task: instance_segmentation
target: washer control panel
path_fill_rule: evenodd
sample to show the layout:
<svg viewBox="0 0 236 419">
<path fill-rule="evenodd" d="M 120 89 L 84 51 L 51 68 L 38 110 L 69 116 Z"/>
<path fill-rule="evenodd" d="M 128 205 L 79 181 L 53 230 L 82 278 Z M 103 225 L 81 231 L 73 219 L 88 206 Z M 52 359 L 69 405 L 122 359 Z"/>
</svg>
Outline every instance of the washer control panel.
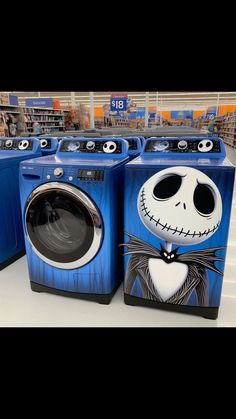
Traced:
<svg viewBox="0 0 236 419">
<path fill-rule="evenodd" d="M 8 150 L 17 151 L 32 151 L 33 147 L 33 142 L 29 139 L 16 139 L 11 138 L 7 139 L 0 139 L 0 150 L 5 150 L 10 151 Z"/>
<path fill-rule="evenodd" d="M 194 153 L 221 153 L 221 144 L 220 139 L 216 138 L 211 138 L 207 137 L 203 138 L 177 138 L 179 139 L 173 138 L 168 138 L 166 137 L 162 139 L 148 139 L 146 142 L 144 153 L 164 152 L 167 153 L 183 153 L 187 154 Z"/>
<path fill-rule="evenodd" d="M 59 151 L 62 152 L 95 153 L 98 154 L 122 154 L 122 147 L 121 142 L 112 139 L 110 140 L 82 139 L 78 140 L 74 139 L 75 140 L 65 140 L 60 143 L 60 147 Z"/>
</svg>

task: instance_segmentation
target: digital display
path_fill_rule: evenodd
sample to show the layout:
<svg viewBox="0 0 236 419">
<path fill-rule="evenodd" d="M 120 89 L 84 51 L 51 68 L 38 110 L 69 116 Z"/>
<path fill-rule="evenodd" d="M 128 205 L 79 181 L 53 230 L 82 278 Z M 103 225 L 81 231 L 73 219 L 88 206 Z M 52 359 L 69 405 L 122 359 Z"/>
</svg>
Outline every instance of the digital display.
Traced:
<svg viewBox="0 0 236 419">
<path fill-rule="evenodd" d="M 93 177 L 95 173 L 95 171 L 86 171 L 85 174 L 87 177 Z"/>
<path fill-rule="evenodd" d="M 100 170 L 82 169 L 81 168 L 78 172 L 78 179 L 83 180 L 102 181 L 104 176 L 104 171 Z"/>
</svg>

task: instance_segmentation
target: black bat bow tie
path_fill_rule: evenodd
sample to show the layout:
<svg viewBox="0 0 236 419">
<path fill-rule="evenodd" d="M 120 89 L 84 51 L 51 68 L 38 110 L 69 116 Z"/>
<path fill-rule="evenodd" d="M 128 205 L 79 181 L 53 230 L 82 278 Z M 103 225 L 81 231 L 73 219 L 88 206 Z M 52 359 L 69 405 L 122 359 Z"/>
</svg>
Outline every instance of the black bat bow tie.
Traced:
<svg viewBox="0 0 236 419">
<path fill-rule="evenodd" d="M 178 252 L 179 247 L 170 252 L 169 252 L 160 244 L 161 247 L 160 254 L 163 260 L 167 263 L 171 263 L 177 259 L 178 257 L 177 250 Z"/>
</svg>

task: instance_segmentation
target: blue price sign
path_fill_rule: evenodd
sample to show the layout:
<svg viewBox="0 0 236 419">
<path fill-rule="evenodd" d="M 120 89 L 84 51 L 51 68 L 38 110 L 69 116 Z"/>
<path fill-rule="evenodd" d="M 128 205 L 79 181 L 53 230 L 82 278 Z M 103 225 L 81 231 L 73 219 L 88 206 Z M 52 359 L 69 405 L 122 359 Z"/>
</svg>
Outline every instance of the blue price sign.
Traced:
<svg viewBox="0 0 236 419">
<path fill-rule="evenodd" d="M 111 97 L 110 102 L 110 110 L 113 111 L 125 111 L 127 108 L 127 97 Z"/>
</svg>

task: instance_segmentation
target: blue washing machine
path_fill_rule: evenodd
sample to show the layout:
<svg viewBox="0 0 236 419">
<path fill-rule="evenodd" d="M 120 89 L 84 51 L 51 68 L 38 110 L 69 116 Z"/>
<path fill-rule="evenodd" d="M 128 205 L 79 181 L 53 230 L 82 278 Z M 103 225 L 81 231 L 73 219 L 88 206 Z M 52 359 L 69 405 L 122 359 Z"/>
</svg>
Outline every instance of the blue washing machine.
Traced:
<svg viewBox="0 0 236 419">
<path fill-rule="evenodd" d="M 39 138 L 41 145 L 42 156 L 51 155 L 51 154 L 55 154 L 57 150 L 59 142 L 57 137 L 45 136 L 43 136 Z"/>
<path fill-rule="evenodd" d="M 231 209 L 235 169 L 226 157 L 224 144 L 221 138 L 203 137 L 192 137 L 153 139 L 146 140 L 142 154 L 127 164 L 125 170 L 125 239 L 123 243 L 125 250 L 125 271 L 124 298 L 126 304 L 147 306 L 199 315 L 211 319 L 216 319 L 218 315 L 225 262 Z"/>
<path fill-rule="evenodd" d="M 27 257 L 32 291 L 43 291 L 73 297 L 88 299 L 108 304 L 123 278 L 123 260 L 122 249 L 118 246 L 122 239 L 123 229 L 123 211 L 124 165 L 130 160 L 127 154 L 128 146 L 127 142 L 121 139 L 65 139 L 60 142 L 57 154 L 23 162 L 20 169 L 20 181 L 21 201 Z"/>
<path fill-rule="evenodd" d="M 0 138 L 0 187 L 1 199 L 0 214 L 1 224 L 0 247 L 0 270 L 1 270 L 19 258 L 25 253 L 23 232 L 21 218 L 21 214 L 19 190 L 19 165 L 21 161 L 30 158 L 41 156 L 40 142 L 36 139 L 22 138 Z"/>
</svg>

